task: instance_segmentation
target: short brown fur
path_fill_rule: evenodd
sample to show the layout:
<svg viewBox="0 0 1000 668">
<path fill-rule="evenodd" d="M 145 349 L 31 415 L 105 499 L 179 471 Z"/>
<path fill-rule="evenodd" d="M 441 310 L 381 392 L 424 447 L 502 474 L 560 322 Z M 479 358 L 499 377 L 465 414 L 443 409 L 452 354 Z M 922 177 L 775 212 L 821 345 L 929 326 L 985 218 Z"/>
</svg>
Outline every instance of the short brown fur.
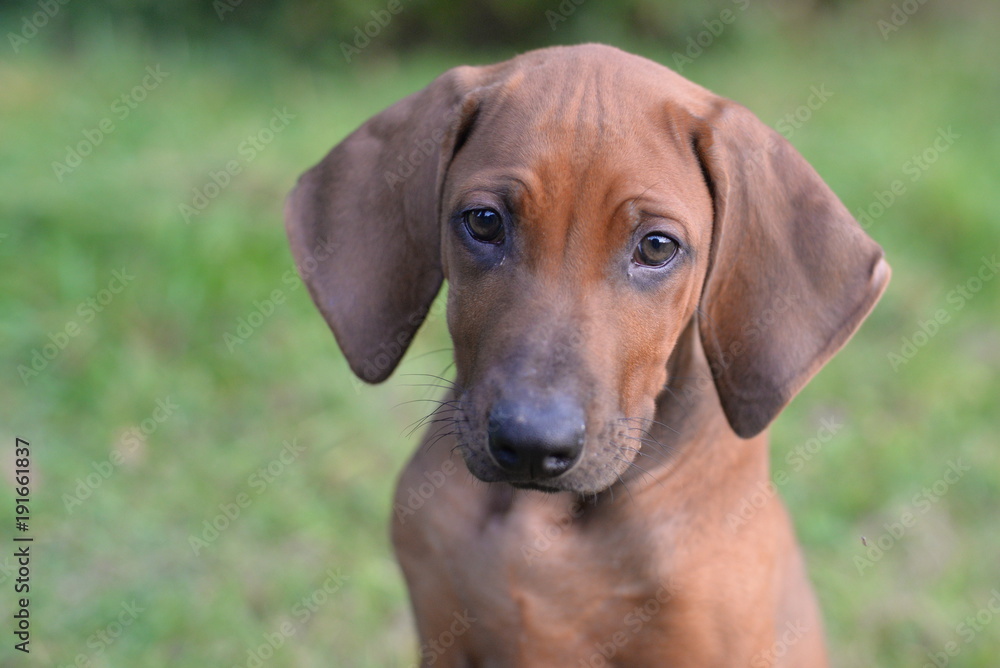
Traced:
<svg viewBox="0 0 1000 668">
<path fill-rule="evenodd" d="M 744 109 L 647 60 L 598 44 L 537 50 L 492 67 L 457 68 L 363 124 L 302 178 L 287 204 L 286 219 L 293 250 L 308 287 L 357 375 L 374 383 L 392 373 L 445 278 L 449 281 L 448 324 L 454 343 L 456 379 L 427 436 L 400 478 L 393 540 L 410 589 L 425 665 L 465 667 L 548 666 L 826 666 L 821 622 L 785 509 L 774 496 L 742 527 L 726 521 L 769 478 L 766 427 L 799 390 L 850 337 L 878 299 L 890 276 L 881 251 L 795 149 Z M 507 396 L 568 397 L 584 409 L 586 433 L 581 456 L 568 471 L 548 480 L 520 479 L 499 466 L 488 445 L 490 407 Z M 501 211 L 507 223 L 502 258 L 469 238 L 459 219 L 474 206 Z M 650 232 L 668 233 L 681 244 L 669 267 L 652 273 L 631 260 L 637 241 Z M 440 472 L 456 471 L 415 510 L 409 492 Z"/>
</svg>

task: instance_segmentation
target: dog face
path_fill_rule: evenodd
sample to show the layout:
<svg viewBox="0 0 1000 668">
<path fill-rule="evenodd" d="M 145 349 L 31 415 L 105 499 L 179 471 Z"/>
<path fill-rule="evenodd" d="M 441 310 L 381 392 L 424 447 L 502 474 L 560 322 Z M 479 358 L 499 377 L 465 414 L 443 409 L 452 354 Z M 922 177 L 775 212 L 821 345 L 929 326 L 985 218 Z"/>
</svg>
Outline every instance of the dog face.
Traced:
<svg viewBox="0 0 1000 668">
<path fill-rule="evenodd" d="M 471 473 L 482 479 L 549 491 L 600 492 L 619 480 L 641 449 L 681 333 L 695 324 L 721 405 L 735 433 L 748 438 L 761 431 L 809 378 L 852 334 L 884 288 L 889 273 L 881 253 L 801 156 L 742 107 L 717 97 L 658 65 L 607 47 L 590 45 L 537 51 L 492 67 L 454 69 L 419 92 L 369 120 L 301 178 L 285 209 L 291 244 L 307 285 L 356 373 L 374 383 L 389 376 L 445 277 L 449 281 L 448 322 L 454 343 L 457 395 L 452 403 L 459 444 Z M 777 299 L 787 306 L 778 322 L 758 318 Z"/>
<path fill-rule="evenodd" d="M 551 81 L 518 79 L 479 104 L 478 116 L 448 169 L 443 188 L 441 229 L 443 270 L 449 283 L 448 322 L 455 346 L 456 384 L 462 389 L 456 417 L 461 450 L 471 472 L 484 481 L 505 481 L 528 487 L 586 492 L 604 489 L 620 478 L 637 454 L 666 380 L 667 359 L 697 305 L 711 245 L 712 201 L 695 152 L 660 109 L 635 109 L 638 91 L 619 90 L 620 97 L 603 101 L 588 92 L 588 78 L 566 79 L 557 94 L 539 89 Z M 663 119 L 658 132 L 649 127 L 651 116 Z M 543 122 L 523 118 L 527 107 Z M 515 135 L 519 141 L 497 141 Z"/>
</svg>

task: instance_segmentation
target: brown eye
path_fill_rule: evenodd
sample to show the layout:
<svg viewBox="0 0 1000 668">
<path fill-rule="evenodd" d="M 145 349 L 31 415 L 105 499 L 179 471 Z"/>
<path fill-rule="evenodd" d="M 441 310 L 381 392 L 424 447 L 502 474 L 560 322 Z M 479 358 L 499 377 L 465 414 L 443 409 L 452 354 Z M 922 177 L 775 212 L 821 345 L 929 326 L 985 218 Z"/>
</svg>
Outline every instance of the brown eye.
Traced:
<svg viewBox="0 0 1000 668">
<path fill-rule="evenodd" d="M 654 267 L 663 266 L 673 258 L 677 251 L 677 242 L 670 237 L 659 233 L 653 233 L 647 235 L 641 240 L 636 249 L 633 258 L 636 263 Z"/>
<path fill-rule="evenodd" d="M 500 214 L 493 209 L 484 208 L 469 210 L 462 215 L 465 226 L 473 238 L 480 242 L 497 244 L 503 241 L 504 235 L 503 223 Z"/>
</svg>

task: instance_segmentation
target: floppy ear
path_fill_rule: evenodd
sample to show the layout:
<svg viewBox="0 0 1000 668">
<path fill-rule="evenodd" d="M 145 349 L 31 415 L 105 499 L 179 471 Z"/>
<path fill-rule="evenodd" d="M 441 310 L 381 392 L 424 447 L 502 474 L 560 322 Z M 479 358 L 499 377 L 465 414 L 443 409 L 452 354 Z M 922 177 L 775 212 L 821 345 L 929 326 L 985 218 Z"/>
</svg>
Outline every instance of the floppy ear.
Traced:
<svg viewBox="0 0 1000 668">
<path fill-rule="evenodd" d="M 724 100 L 713 118 L 703 119 L 695 135 L 695 143 L 714 201 L 714 225 L 710 266 L 701 299 L 699 329 L 724 412 L 736 434 L 748 439 L 763 430 L 816 372 L 847 342 L 880 297 L 891 275 L 881 248 L 869 238 L 821 178 L 787 141 L 741 106 Z"/>
<path fill-rule="evenodd" d="M 443 175 L 455 149 L 456 137 L 475 109 L 462 101 L 474 83 L 476 68 L 451 69 L 426 87 L 371 118 L 330 151 L 321 162 L 301 176 L 285 205 L 286 228 L 297 267 L 312 297 L 333 332 L 354 373 L 367 382 L 380 382 L 391 374 L 417 331 L 443 281 L 440 259 L 439 201 Z"/>
</svg>

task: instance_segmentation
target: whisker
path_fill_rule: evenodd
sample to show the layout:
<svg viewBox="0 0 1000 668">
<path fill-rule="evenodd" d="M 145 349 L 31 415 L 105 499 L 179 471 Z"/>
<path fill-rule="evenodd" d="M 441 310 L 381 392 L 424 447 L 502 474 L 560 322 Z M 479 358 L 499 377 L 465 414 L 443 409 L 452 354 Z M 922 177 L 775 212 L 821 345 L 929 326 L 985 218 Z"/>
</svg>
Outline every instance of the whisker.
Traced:
<svg viewBox="0 0 1000 668">
<path fill-rule="evenodd" d="M 456 390 L 461 390 L 460 386 L 454 381 L 443 376 L 426 373 L 407 373 L 400 376 L 408 376 L 432 378 L 441 381 Z"/>
<path fill-rule="evenodd" d="M 647 457 L 657 463 L 666 463 L 669 461 L 665 453 L 660 453 L 655 451 L 651 452 L 647 452 L 641 449 L 628 446 L 623 444 L 618 447 L 623 450 L 634 452 L 638 456 Z M 642 440 L 635 437 L 624 437 L 631 440 L 636 440 L 640 442 L 640 444 L 645 444 Z"/>
<path fill-rule="evenodd" d="M 660 446 L 665 448 L 670 447 L 660 442 L 650 431 L 649 431 L 640 427 L 630 427 L 625 430 L 628 431 L 639 431 L 644 434 L 645 434 L 648 440 L 655 443 Z"/>
<path fill-rule="evenodd" d="M 433 446 L 437 444 L 440 440 L 446 437 L 454 435 L 459 433 L 457 429 L 452 430 L 444 433 L 437 433 L 433 436 L 433 440 L 429 441 L 424 447 L 424 452 L 429 452 Z"/>
<path fill-rule="evenodd" d="M 412 357 L 409 359 L 416 360 L 434 354 L 436 354 L 447 351 L 452 351 L 455 349 L 452 347 L 446 347 L 434 350 L 428 351 Z"/>
<path fill-rule="evenodd" d="M 428 420 L 435 417 L 449 414 L 461 410 L 461 403 L 454 400 L 448 401 L 429 399 L 415 399 L 397 404 L 397 408 L 406 404 L 418 402 L 427 402 L 436 403 L 437 407 L 432 410 L 427 414 L 415 420 L 403 428 L 404 431 L 408 429 L 412 431 L 418 428 Z"/>
<path fill-rule="evenodd" d="M 637 464 L 633 461 L 634 462 L 628 462 L 630 468 L 634 468 L 640 471 L 644 475 L 648 476 L 655 482 L 662 487 L 663 484 L 661 480 L 642 467 Z"/>
<path fill-rule="evenodd" d="M 428 388 L 437 389 L 455 392 L 458 391 L 454 388 L 446 385 L 431 383 L 401 383 L 396 386 L 400 387 L 421 388 Z"/>
<path fill-rule="evenodd" d="M 633 417 L 625 417 L 623 418 L 619 418 L 619 421 L 637 420 L 650 423 L 656 425 L 661 426 L 679 435 L 680 433 L 679 431 L 669 425 L 649 418 Z"/>
<path fill-rule="evenodd" d="M 414 432 L 423 427 L 433 424 L 445 422 L 455 423 L 459 422 L 461 418 L 452 416 L 443 415 L 439 415 L 439 411 L 428 415 L 404 429 L 409 429 L 405 436 L 408 438 L 412 436 Z M 433 417 L 435 419 L 428 419 Z M 453 411 L 458 409 L 453 409 Z"/>
<path fill-rule="evenodd" d="M 670 445 L 662 443 L 647 431 L 636 428 L 633 428 L 646 434 L 646 437 L 631 436 L 627 434 L 623 434 L 622 437 L 636 440 L 644 444 L 648 444 L 651 446 L 655 446 L 667 453 L 673 454 L 678 452 L 678 449 Z"/>
<path fill-rule="evenodd" d="M 430 398 L 419 398 L 410 400 L 403 401 L 396 404 L 391 408 L 395 409 L 410 404 L 420 402 L 432 402 L 437 404 L 440 406 L 450 406 L 458 401 L 456 400 L 442 400 Z"/>
<path fill-rule="evenodd" d="M 616 477 L 623 487 L 628 495 L 632 504 L 635 505 L 635 501 L 628 486 L 619 473 L 616 472 Z M 613 501 L 613 495 L 612 497 L 612 503 Z"/>
</svg>

